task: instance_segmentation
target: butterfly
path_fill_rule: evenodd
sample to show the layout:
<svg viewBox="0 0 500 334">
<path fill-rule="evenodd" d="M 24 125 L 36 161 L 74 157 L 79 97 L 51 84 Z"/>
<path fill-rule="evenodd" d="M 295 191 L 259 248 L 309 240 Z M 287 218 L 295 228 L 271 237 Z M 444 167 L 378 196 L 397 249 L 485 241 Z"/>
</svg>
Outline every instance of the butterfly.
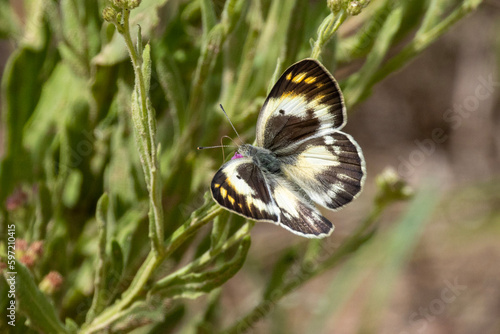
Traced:
<svg viewBox="0 0 500 334">
<path fill-rule="evenodd" d="M 231 160 L 222 165 L 213 178 L 211 185 L 212 198 L 222 207 L 249 219 L 274 223 L 298 235 L 309 238 L 322 238 L 331 234 L 334 229 L 334 225 L 317 210 L 316 204 L 331 210 L 337 210 L 356 198 L 361 191 L 366 175 L 365 161 L 360 147 L 351 136 L 341 131 L 347 121 L 346 108 L 340 88 L 333 76 L 315 59 L 304 59 L 292 65 L 283 73 L 270 92 L 262 107 L 258 118 L 256 130 L 256 145 L 245 144 L 238 146 L 237 152 Z"/>
</svg>

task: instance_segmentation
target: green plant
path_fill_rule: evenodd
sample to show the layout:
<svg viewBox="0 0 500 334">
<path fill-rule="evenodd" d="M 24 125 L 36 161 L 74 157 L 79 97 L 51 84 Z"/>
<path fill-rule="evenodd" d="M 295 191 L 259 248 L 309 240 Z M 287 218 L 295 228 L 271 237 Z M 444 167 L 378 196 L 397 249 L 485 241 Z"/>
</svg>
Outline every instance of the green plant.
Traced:
<svg viewBox="0 0 500 334">
<path fill-rule="evenodd" d="M 8 226 L 15 225 L 17 239 L 32 246 L 23 247 L 26 257 L 17 260 L 17 331 L 24 332 L 33 329 L 42 332 L 125 332 L 137 327 L 145 332 L 181 326 L 202 332 L 220 331 L 216 314 L 221 285 L 241 269 L 249 248 L 251 223 L 230 215 L 213 203 L 206 190 L 217 163 L 209 154 L 196 154 L 196 145 L 216 142 L 228 128 L 216 106 L 221 102 L 245 138 L 252 138 L 256 116 L 269 88 L 284 68 L 304 56 L 318 58 L 332 71 L 361 58 L 364 64 L 341 83 L 349 110 L 368 96 L 375 84 L 410 61 L 460 19 L 478 6 L 481 0 L 459 1 L 439 0 L 417 1 L 331 1 L 310 3 L 304 0 L 251 1 L 235 0 L 218 1 L 114 0 L 112 4 L 105 1 L 25 1 L 26 22 L 23 27 L 8 4 L 0 4 L 1 34 L 17 42 L 3 73 L 2 91 L 5 148 L 0 167 L 2 233 L 7 234 Z M 394 201 L 410 197 L 407 188 L 390 174 L 382 176 L 373 208 L 355 231 L 335 250 L 328 240 L 304 241 L 305 255 L 289 250 L 276 265 L 260 303 L 250 313 L 227 328 L 227 333 L 247 330 L 285 296 L 319 274 L 345 261 L 345 276 L 365 247 L 375 247 L 386 239 L 398 250 L 385 277 L 389 277 L 399 268 L 436 200 L 426 191 L 415 199 L 404 219 L 396 220 L 394 232 L 377 233 L 376 222 L 383 210 Z M 208 294 L 204 313 L 193 321 L 181 320 L 187 309 L 182 300 Z M 338 38 L 337 29 L 361 12 L 358 28 L 352 36 Z M 65 280 L 62 286 L 39 284 L 50 270 L 59 272 Z M 36 241 L 43 241 L 43 252 L 29 253 Z M 6 292 L 0 295 L 2 308 L 9 302 Z M 6 280 L 0 280 L 0 292 L 9 289 Z M 7 256 L 7 243 L 2 239 L 2 256 Z M 11 328 L 3 317 L 0 328 Z M 201 227 L 213 221 L 210 231 Z M 397 248 L 401 239 L 406 247 Z M 366 313 L 373 318 L 372 308 Z"/>
</svg>

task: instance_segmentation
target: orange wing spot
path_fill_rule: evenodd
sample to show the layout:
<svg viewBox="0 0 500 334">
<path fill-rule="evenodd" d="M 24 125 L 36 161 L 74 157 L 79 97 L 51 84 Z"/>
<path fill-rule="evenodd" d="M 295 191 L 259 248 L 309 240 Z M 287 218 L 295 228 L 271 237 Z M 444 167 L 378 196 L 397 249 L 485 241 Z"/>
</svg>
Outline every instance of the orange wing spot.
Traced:
<svg viewBox="0 0 500 334">
<path fill-rule="evenodd" d="M 225 182 L 229 187 L 234 188 L 229 178 L 226 178 Z"/>
<path fill-rule="evenodd" d="M 290 92 L 287 92 L 281 95 L 280 100 L 282 100 L 286 98 L 291 98 L 291 99 L 297 96 L 297 94 L 292 91 L 288 91 Z"/>
<path fill-rule="evenodd" d="M 292 73 L 290 72 L 286 77 L 286 78 L 289 82 L 292 78 Z"/>
<path fill-rule="evenodd" d="M 221 194 L 223 198 L 226 198 L 227 194 L 227 190 L 225 188 L 221 188 L 220 191 Z"/>
<path fill-rule="evenodd" d="M 316 77 L 309 77 L 305 78 L 304 82 L 308 84 L 311 84 L 315 82 L 316 81 Z"/>
<path fill-rule="evenodd" d="M 316 87 L 318 88 L 322 88 L 320 87 L 324 86 L 324 84 L 320 82 L 318 82 L 317 84 L 316 82 Z"/>
<path fill-rule="evenodd" d="M 299 82 L 303 81 L 306 76 L 306 73 L 304 72 L 302 73 L 301 73 L 297 75 L 293 78 L 292 82 L 297 83 L 301 83 Z"/>
<path fill-rule="evenodd" d="M 216 188 L 219 188 L 220 186 L 220 184 L 214 184 L 215 189 Z"/>
<path fill-rule="evenodd" d="M 249 202 L 247 202 L 247 206 L 251 214 L 252 212 L 252 204 L 249 200 Z"/>
<path fill-rule="evenodd" d="M 228 195 L 227 197 L 229 201 L 231 204 L 232 205 L 234 205 L 235 201 L 235 200 L 232 196 Z"/>
<path fill-rule="evenodd" d="M 320 101 L 326 96 L 324 95 L 317 95 L 314 100 L 314 103 L 320 104 Z"/>
<path fill-rule="evenodd" d="M 242 208 L 242 204 L 240 203 L 238 203 L 238 205 L 240 208 L 241 210 Z"/>
</svg>

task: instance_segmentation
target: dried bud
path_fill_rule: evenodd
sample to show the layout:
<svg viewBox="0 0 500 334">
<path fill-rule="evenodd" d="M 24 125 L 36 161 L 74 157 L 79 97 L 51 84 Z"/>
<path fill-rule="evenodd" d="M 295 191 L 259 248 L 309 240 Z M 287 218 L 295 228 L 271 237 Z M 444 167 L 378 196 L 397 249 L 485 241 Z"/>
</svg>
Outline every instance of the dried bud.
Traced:
<svg viewBox="0 0 500 334">
<path fill-rule="evenodd" d="M 52 271 L 48 274 L 47 274 L 39 284 L 39 289 L 43 292 L 48 295 L 50 295 L 54 294 L 57 290 L 59 290 L 63 282 L 63 278 L 60 273 L 56 271 Z"/>
<path fill-rule="evenodd" d="M 7 198 L 5 203 L 7 211 L 12 211 L 25 204 L 28 198 L 27 194 L 23 191 L 21 189 L 17 189 Z"/>
<path fill-rule="evenodd" d="M 16 240 L 16 258 L 22 263 L 29 268 L 33 268 L 37 262 L 41 257 L 43 253 L 43 241 L 36 241 L 29 245 L 24 239 Z"/>
<path fill-rule="evenodd" d="M 29 246 L 27 241 L 24 239 L 17 239 L 15 242 L 16 253 L 19 254 L 19 252 L 25 252 L 27 251 Z"/>
<path fill-rule="evenodd" d="M 35 257 L 30 253 L 26 253 L 20 257 L 19 260 L 19 261 L 27 267 L 29 268 L 33 268 L 35 264 Z"/>
<path fill-rule="evenodd" d="M 43 241 L 35 241 L 30 245 L 29 250 L 29 251 L 34 252 L 32 253 L 39 257 L 43 254 Z"/>
</svg>

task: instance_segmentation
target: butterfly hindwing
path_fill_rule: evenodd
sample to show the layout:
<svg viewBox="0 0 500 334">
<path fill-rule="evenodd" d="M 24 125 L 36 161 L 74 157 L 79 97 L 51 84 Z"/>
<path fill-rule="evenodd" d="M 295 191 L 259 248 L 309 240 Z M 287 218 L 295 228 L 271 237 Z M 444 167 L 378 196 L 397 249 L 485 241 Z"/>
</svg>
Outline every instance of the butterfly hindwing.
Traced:
<svg viewBox="0 0 500 334">
<path fill-rule="evenodd" d="M 323 137 L 314 137 L 309 139 L 296 148 L 296 154 L 281 158 L 286 162 L 281 164 L 281 168 L 285 176 L 299 187 L 316 203 L 332 210 L 337 209 L 352 201 L 360 192 L 366 175 L 364 159 L 359 147 L 352 137 L 340 131 L 336 131 L 331 134 Z"/>
<path fill-rule="evenodd" d="M 279 221 L 279 225 L 298 235 L 310 238 L 322 238 L 330 235 L 333 231 L 334 227 L 330 221 L 324 217 L 314 205 L 311 200 L 307 195 L 294 185 L 281 176 L 272 174 L 267 176 L 269 187 L 280 214 Z"/>
<path fill-rule="evenodd" d="M 212 195 L 216 202 L 228 209 L 247 218 L 258 220 L 263 220 L 273 222 L 278 222 L 279 218 L 279 212 L 271 196 L 267 181 L 259 167 L 254 164 L 251 158 L 246 157 L 232 160 L 224 164 L 215 175 L 212 181 L 211 188 Z"/>
<path fill-rule="evenodd" d="M 343 127 L 346 121 L 346 110 L 340 89 L 336 81 L 318 61 L 311 59 L 305 59 L 289 67 L 282 75 L 273 87 L 262 108 L 257 123 L 257 145 L 274 151 L 287 150 L 290 143 L 299 142 L 311 136 L 325 135 Z"/>
</svg>

